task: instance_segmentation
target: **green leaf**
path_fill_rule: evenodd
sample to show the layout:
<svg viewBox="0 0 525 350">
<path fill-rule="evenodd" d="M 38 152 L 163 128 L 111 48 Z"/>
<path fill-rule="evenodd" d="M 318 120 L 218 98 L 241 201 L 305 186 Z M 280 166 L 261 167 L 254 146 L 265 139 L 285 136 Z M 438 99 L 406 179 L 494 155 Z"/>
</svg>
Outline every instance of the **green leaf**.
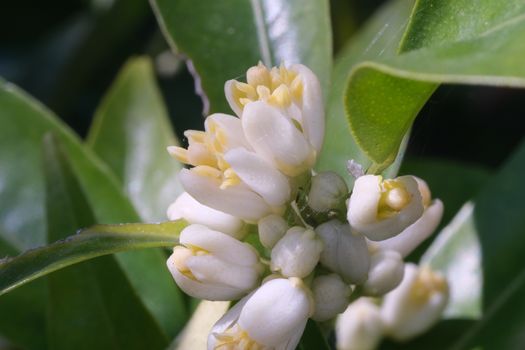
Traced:
<svg viewBox="0 0 525 350">
<path fill-rule="evenodd" d="M 413 339 L 407 342 L 398 343 L 388 339 L 382 342 L 378 350 L 419 350 L 423 349 L 428 350 L 439 350 L 448 349 L 454 342 L 460 336 L 474 324 L 474 320 L 464 319 L 449 319 L 441 321 L 424 334 Z"/>
<path fill-rule="evenodd" d="M 44 280 L 39 280 L 32 284 L 26 285 L 0 297 L 0 314 L 5 317 L 0 317 L 0 331 L 1 337 L 5 337 L 14 345 L 20 348 L 35 350 L 43 350 L 47 348 L 46 329 L 46 314 L 47 292 L 46 285 Z"/>
<path fill-rule="evenodd" d="M 41 166 L 42 162 L 40 148 L 43 135 L 52 132 L 62 144 L 67 155 L 71 162 L 71 167 L 83 190 L 98 222 L 105 223 L 133 222 L 139 219 L 133 207 L 120 187 L 119 182 L 109 168 L 94 155 L 90 150 L 85 148 L 76 136 L 49 111 L 26 95 L 13 85 L 0 80 L 0 156 L 0 184 L 0 233 L 5 241 L 19 252 L 45 244 L 44 179 Z M 171 337 L 183 326 L 185 316 L 180 314 L 183 303 L 182 296 L 165 267 L 166 254 L 160 250 L 152 249 L 118 254 L 117 260 L 146 306 L 156 317 Z"/>
<path fill-rule="evenodd" d="M 134 292 L 133 288 L 112 256 L 108 256 L 99 259 L 62 269 L 48 277 L 48 344 L 51 349 L 93 348 L 102 349 L 163 349 L 167 343 L 166 336 Z M 53 241 L 66 238 L 69 233 L 80 227 L 92 224 L 94 220 L 92 212 L 69 166 L 68 161 L 53 137 L 47 135 L 44 144 L 44 151 L 46 187 L 46 204 L 48 240 Z M 34 256 L 37 261 L 40 257 Z"/>
<path fill-rule="evenodd" d="M 166 151 L 166 146 L 178 144 L 172 131 L 165 106 L 155 80 L 152 64 L 147 57 L 131 59 L 124 67 L 97 111 L 86 142 L 113 171 L 121 182 L 124 189 L 142 218 L 147 221 L 157 221 L 165 219 L 167 206 L 183 191 L 176 177 L 181 167 L 179 163 L 171 158 Z"/>
<path fill-rule="evenodd" d="M 458 338 L 450 349 L 462 349 L 480 345 L 488 349 L 522 349 L 525 345 L 522 331 L 525 326 L 525 318 L 522 311 L 525 306 L 523 298 L 525 291 L 525 256 L 522 251 L 525 229 L 525 217 L 523 213 L 523 198 L 525 194 L 525 185 L 522 180 L 522 175 L 525 171 L 525 142 L 520 147 L 503 168 L 484 188 L 474 200 L 475 204 L 470 216 L 468 210 L 460 213 L 455 225 L 450 226 L 443 231 L 443 239 L 440 235 L 423 261 L 445 269 L 451 281 L 453 291 L 463 287 L 473 291 L 476 287 L 474 280 L 483 280 L 481 300 L 482 313 L 478 321 Z M 462 282 L 459 277 L 461 272 L 466 273 Z M 482 278 L 474 274 L 482 270 Z M 469 290 L 462 293 L 468 294 Z"/>
<path fill-rule="evenodd" d="M 260 60 L 268 66 L 278 65 L 283 61 L 302 63 L 311 68 L 318 76 L 324 92 L 328 89 L 331 67 L 332 43 L 328 1 L 322 0 L 303 1 L 299 0 L 279 0 L 275 1 L 263 0 L 236 0 L 224 1 L 204 0 L 200 1 L 184 0 L 177 1 L 165 0 L 150 0 L 164 34 L 174 50 L 187 56 L 191 61 L 191 67 L 198 76 L 198 90 L 205 95 L 211 112 L 224 112 L 231 111 L 224 96 L 224 84 L 227 80 L 243 76 L 248 68 L 254 65 Z"/>
<path fill-rule="evenodd" d="M 457 83 L 525 87 L 525 70 L 521 58 L 525 53 L 525 43 L 522 39 L 525 34 L 525 5 L 519 0 L 496 2 L 488 0 L 473 2 L 467 0 L 455 1 L 422 0 L 417 2 L 410 18 L 410 24 L 399 47 L 399 55 L 381 55 L 363 60 L 354 66 L 346 83 L 345 105 L 350 126 L 356 141 L 366 154 L 381 168 L 391 163 L 397 152 L 402 138 L 409 129 L 419 111 L 440 83 Z"/>
<path fill-rule="evenodd" d="M 96 225 L 81 231 L 77 234 L 43 247 L 33 249 L 11 258 L 6 258 L 0 262 L 0 294 L 6 293 L 12 289 L 47 274 L 70 265 L 104 255 L 130 250 L 158 247 L 172 247 L 178 243 L 178 235 L 185 226 L 185 222 L 177 221 L 155 224 L 131 224 L 109 225 Z"/>
<path fill-rule="evenodd" d="M 298 349 L 303 350 L 329 350 L 330 348 L 317 322 L 309 319 L 306 326 L 303 334 L 298 346 Z"/>
<path fill-rule="evenodd" d="M 401 0 L 388 3 L 370 20 L 366 24 L 356 37 L 351 40 L 338 57 L 334 66 L 333 81 L 328 100 L 326 135 L 325 142 L 317 166 L 318 170 L 326 170 L 336 171 L 342 176 L 347 175 L 346 166 L 347 160 L 353 159 L 367 168 L 372 165 L 372 161 L 359 147 L 349 131 L 344 101 L 347 82 L 349 75 L 355 66 L 363 61 L 387 55 L 394 55 L 407 23 L 407 19 L 414 1 Z M 396 173 L 395 169 L 389 173 L 390 177 Z"/>
</svg>

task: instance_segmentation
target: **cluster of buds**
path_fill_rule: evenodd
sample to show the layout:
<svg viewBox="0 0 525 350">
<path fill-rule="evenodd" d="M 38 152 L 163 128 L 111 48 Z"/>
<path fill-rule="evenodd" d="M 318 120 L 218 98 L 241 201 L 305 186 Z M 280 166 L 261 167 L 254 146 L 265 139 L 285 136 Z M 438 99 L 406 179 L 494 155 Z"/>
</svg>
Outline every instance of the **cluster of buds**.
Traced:
<svg viewBox="0 0 525 350">
<path fill-rule="evenodd" d="M 191 296 L 208 300 L 240 300 L 213 326 L 208 341 L 208 349 L 295 349 L 308 320 L 325 321 L 335 317 L 347 308 L 351 300 L 359 296 L 380 297 L 395 289 L 407 275 L 403 258 L 435 230 L 442 215 L 443 206 L 439 200 L 432 201 L 428 187 L 423 180 L 409 175 L 385 180 L 380 176 L 366 175 L 354 169 L 351 173 L 356 178 L 351 192 L 340 176 L 331 172 L 315 173 L 312 169 L 322 146 L 324 134 L 324 109 L 318 80 L 311 70 L 301 64 L 283 65 L 269 69 L 261 64 L 247 70 L 246 82 L 231 80 L 225 83 L 226 98 L 236 115 L 214 114 L 206 118 L 204 131 L 187 130 L 188 148 L 169 147 L 168 152 L 179 161 L 190 167 L 180 171 L 179 178 L 185 191 L 168 209 L 169 220 L 183 219 L 189 224 L 180 234 L 180 244 L 174 248 L 167 265 L 179 287 Z M 400 316 L 390 318 L 392 331 L 402 323 L 414 322 Z M 422 296 L 421 303 L 430 302 Z"/>
</svg>

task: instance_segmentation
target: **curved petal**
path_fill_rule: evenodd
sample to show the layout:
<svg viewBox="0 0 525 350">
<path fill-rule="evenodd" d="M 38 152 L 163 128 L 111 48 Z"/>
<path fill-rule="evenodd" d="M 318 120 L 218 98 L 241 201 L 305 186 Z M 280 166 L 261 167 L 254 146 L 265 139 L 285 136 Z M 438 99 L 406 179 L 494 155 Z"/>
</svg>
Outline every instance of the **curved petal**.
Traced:
<svg viewBox="0 0 525 350">
<path fill-rule="evenodd" d="M 184 229 L 181 233 L 179 240 L 181 245 L 196 247 L 211 252 L 220 259 L 244 266 L 252 266 L 258 262 L 258 257 L 256 251 L 248 244 L 239 241 L 230 236 L 220 232 L 212 230 L 203 225 L 193 224 Z"/>
<path fill-rule="evenodd" d="M 237 101 L 234 97 L 235 86 L 236 80 L 232 79 L 227 81 L 226 82 L 224 88 L 225 96 L 230 107 L 239 118 L 242 114 L 242 106 L 237 103 L 236 101 Z"/>
<path fill-rule="evenodd" d="M 167 261 L 167 265 L 178 286 L 187 294 L 193 297 L 201 299 L 217 301 L 228 301 L 237 299 L 246 293 L 238 288 L 222 285 L 215 285 L 207 283 L 205 284 L 187 277 L 179 271 L 175 265 L 172 254 Z"/>
<path fill-rule="evenodd" d="M 288 178 L 261 158 L 254 153 L 242 148 L 237 148 L 231 150 L 226 153 L 224 158 L 235 172 L 247 186 L 264 198 L 266 202 L 272 206 L 283 206 L 290 198 L 291 190 Z"/>
<path fill-rule="evenodd" d="M 305 137 L 297 127 L 284 115 L 276 108 L 262 101 L 256 101 L 246 105 L 243 112 L 242 121 L 243 129 L 248 141 L 255 151 L 258 154 L 288 176 L 295 176 L 301 174 L 312 166 L 315 160 L 316 154 Z"/>
<path fill-rule="evenodd" d="M 325 121 L 324 106 L 320 84 L 315 74 L 307 67 L 301 64 L 292 64 L 290 69 L 299 73 L 299 75 L 302 79 L 303 86 L 302 101 L 302 107 L 303 119 L 302 126 L 307 137 L 311 144 L 318 153 L 322 149 L 325 130 Z"/>
<path fill-rule="evenodd" d="M 204 225 L 210 228 L 230 235 L 238 239 L 242 238 L 244 225 L 243 221 L 236 217 L 203 205 L 193 198 L 187 192 L 183 192 L 169 207 L 167 213 L 169 220 L 176 220 L 182 218 L 189 222 L 191 224 L 199 224 Z"/>
<path fill-rule="evenodd" d="M 389 239 L 377 242 L 373 242 L 372 246 L 382 250 L 393 250 L 399 252 L 404 257 L 408 256 L 411 252 L 433 233 L 439 224 L 443 214 L 443 204 L 439 199 L 435 199 L 418 220 L 399 234 Z"/>
<path fill-rule="evenodd" d="M 194 198 L 202 204 L 238 217 L 249 222 L 255 222 L 261 218 L 273 212 L 264 199 L 257 194 L 246 187 L 241 185 L 232 186 L 224 189 L 220 189 L 220 182 L 216 179 L 206 176 L 202 176 L 191 170 L 183 168 L 179 174 L 179 179 L 185 190 Z"/>
<path fill-rule="evenodd" d="M 216 113 L 207 117 L 205 121 L 205 130 L 209 133 L 215 133 L 216 138 L 219 138 L 219 141 L 225 144 L 224 152 L 230 149 L 239 147 L 250 148 L 249 144 L 244 135 L 241 120 L 234 116 L 221 113 Z"/>
</svg>

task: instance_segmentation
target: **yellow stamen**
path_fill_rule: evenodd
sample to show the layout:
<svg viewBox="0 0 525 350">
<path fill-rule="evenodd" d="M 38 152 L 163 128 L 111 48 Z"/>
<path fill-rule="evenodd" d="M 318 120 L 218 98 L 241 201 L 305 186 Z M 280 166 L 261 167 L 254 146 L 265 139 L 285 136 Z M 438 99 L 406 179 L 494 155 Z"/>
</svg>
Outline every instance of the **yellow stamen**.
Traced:
<svg viewBox="0 0 525 350">
<path fill-rule="evenodd" d="M 283 108 L 289 107 L 292 101 L 291 102 L 291 97 L 290 92 L 287 86 L 283 84 L 282 84 L 276 89 L 275 89 L 271 96 L 268 100 L 269 103 Z"/>
<path fill-rule="evenodd" d="M 378 212 L 377 217 L 380 219 L 384 219 L 392 216 L 396 214 L 400 211 L 404 209 L 410 202 L 412 198 L 411 194 L 407 190 L 405 186 L 399 181 L 395 180 L 385 180 L 381 183 L 382 191 L 378 206 Z"/>
<path fill-rule="evenodd" d="M 184 136 L 188 139 L 189 143 L 195 142 L 198 143 L 202 143 L 204 142 L 206 137 L 206 133 L 203 131 L 191 130 L 187 130 L 184 132 Z"/>
<path fill-rule="evenodd" d="M 411 288 L 410 292 L 410 296 L 413 301 L 417 303 L 422 304 L 426 303 L 435 293 L 444 293 L 448 289 L 448 285 L 445 278 L 440 274 L 431 270 L 429 267 L 424 266 L 421 267 L 415 280 Z"/>
<path fill-rule="evenodd" d="M 187 150 L 181 147 L 175 146 L 172 146 L 168 147 L 168 152 L 172 157 L 185 164 L 189 164 L 189 159 Z"/>
<path fill-rule="evenodd" d="M 217 340 L 215 347 L 216 350 L 243 350 L 247 349 L 254 350 L 267 350 L 271 349 L 271 348 L 259 343 L 251 338 L 249 334 L 245 331 L 237 324 L 222 333 L 214 334 Z"/>
<path fill-rule="evenodd" d="M 223 176 L 223 180 L 220 186 L 221 189 L 225 189 L 229 187 L 237 185 L 241 183 L 241 181 L 237 174 L 230 168 L 229 168 L 224 171 Z"/>
<path fill-rule="evenodd" d="M 221 171 L 215 168 L 208 166 L 204 165 L 200 165 L 190 169 L 199 175 L 214 178 L 220 178 L 221 176 Z"/>
</svg>

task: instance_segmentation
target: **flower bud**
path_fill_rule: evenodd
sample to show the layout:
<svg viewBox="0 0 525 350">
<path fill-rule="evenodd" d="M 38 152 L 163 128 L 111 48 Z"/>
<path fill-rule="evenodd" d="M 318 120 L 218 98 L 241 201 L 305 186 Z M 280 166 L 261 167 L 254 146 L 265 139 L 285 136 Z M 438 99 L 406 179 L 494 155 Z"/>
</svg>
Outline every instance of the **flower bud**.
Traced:
<svg viewBox="0 0 525 350">
<path fill-rule="evenodd" d="M 403 176 L 390 180 L 382 180 L 381 176 L 365 175 L 356 179 L 352 193 L 349 201 L 347 218 L 353 231 L 361 233 L 371 240 L 380 241 L 393 237 L 415 222 L 423 214 L 424 208 L 422 198 L 416 179 L 411 176 Z"/>
<path fill-rule="evenodd" d="M 317 276 L 312 283 L 312 290 L 315 307 L 315 311 L 312 318 L 317 321 L 325 321 L 331 319 L 345 310 L 349 302 L 349 297 L 352 291 L 349 285 L 345 284 L 337 274 Z"/>
<path fill-rule="evenodd" d="M 310 274 L 318 263 L 323 246 L 322 242 L 317 236 L 313 230 L 303 228 L 297 226 L 289 229 L 284 236 L 273 248 L 271 254 L 271 270 L 278 271 L 284 276 L 289 277 L 305 277 Z"/>
<path fill-rule="evenodd" d="M 324 244 L 324 248 L 320 260 L 321 264 L 340 275 L 346 283 L 356 284 L 360 284 L 366 281 L 368 271 L 370 264 L 370 258 L 365 238 L 361 235 L 356 233 L 352 233 L 349 225 L 334 219 L 318 226 L 315 230 L 322 240 Z"/>
<path fill-rule="evenodd" d="M 310 292 L 298 278 L 284 279 L 280 278 L 271 280 L 264 284 L 256 291 L 239 302 L 214 325 L 208 338 L 208 350 L 221 349 L 273 349 L 294 350 L 300 339 L 313 308 Z"/>
<path fill-rule="evenodd" d="M 225 234 L 197 224 L 193 224 L 185 228 L 180 235 L 180 242 L 182 246 L 176 246 L 167 262 L 168 267 L 179 287 L 188 294 L 197 298 L 211 300 L 230 300 L 237 299 L 256 287 L 258 282 L 261 269 L 258 260 L 257 252 L 249 245 L 241 242 Z"/>
<path fill-rule="evenodd" d="M 406 263 L 405 269 L 404 279 L 398 287 L 386 295 L 381 310 L 382 317 L 387 329 L 388 335 L 397 340 L 402 341 L 412 338 L 421 334 L 428 330 L 440 319 L 448 301 L 449 291 L 447 282 L 443 276 L 427 267 L 418 268 L 415 264 Z"/>
<path fill-rule="evenodd" d="M 308 195 L 308 205 L 314 210 L 318 212 L 326 212 L 332 209 L 338 208 L 343 203 L 348 193 L 348 189 L 344 180 L 340 176 L 333 172 L 322 172 L 312 177 L 310 191 Z"/>
<path fill-rule="evenodd" d="M 367 281 L 363 285 L 363 294 L 369 296 L 381 296 L 396 288 L 402 281 L 404 273 L 404 263 L 400 254 L 395 251 L 378 251 L 371 255 L 371 263 Z"/>
<path fill-rule="evenodd" d="M 438 199 L 436 199 L 426 208 L 422 216 L 416 222 L 409 226 L 399 234 L 391 238 L 381 241 L 371 243 L 372 247 L 381 250 L 393 250 L 399 252 L 402 257 L 406 257 L 418 246 L 434 232 L 441 220 L 443 213 L 443 203 Z"/>
<path fill-rule="evenodd" d="M 261 219 L 258 223 L 258 228 L 259 238 L 263 246 L 269 249 L 273 248 L 278 241 L 283 237 L 288 229 L 288 225 L 286 221 L 282 217 L 278 215 L 272 214 Z"/>
<path fill-rule="evenodd" d="M 345 312 L 339 316 L 336 322 L 336 346 L 338 350 L 375 350 L 383 336 L 384 328 L 379 308 L 373 302 L 366 298 L 360 298 L 349 305 Z"/>
<path fill-rule="evenodd" d="M 193 198 L 187 192 L 183 192 L 169 207 L 167 213 L 169 220 L 177 220 L 182 218 L 191 224 L 200 224 L 210 228 L 230 235 L 235 238 L 240 239 L 244 236 L 244 224 L 242 220 L 233 216 L 203 205 Z"/>
</svg>

